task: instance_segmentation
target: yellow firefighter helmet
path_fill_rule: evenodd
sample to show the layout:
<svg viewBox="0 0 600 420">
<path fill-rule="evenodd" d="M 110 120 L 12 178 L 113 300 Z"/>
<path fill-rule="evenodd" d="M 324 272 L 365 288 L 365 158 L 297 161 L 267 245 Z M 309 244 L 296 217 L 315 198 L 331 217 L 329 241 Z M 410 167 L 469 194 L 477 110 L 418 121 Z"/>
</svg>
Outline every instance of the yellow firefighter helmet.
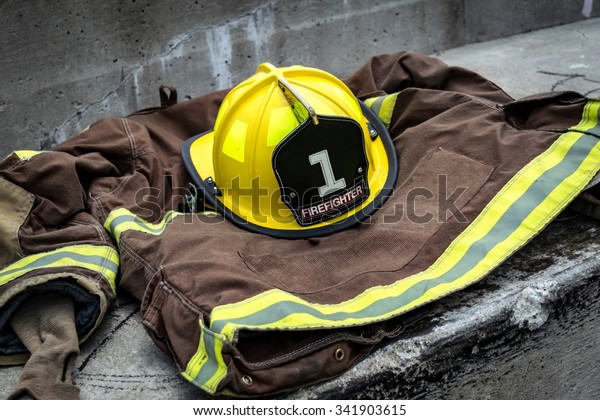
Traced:
<svg viewBox="0 0 600 420">
<path fill-rule="evenodd" d="M 264 62 L 252 76 L 232 89 L 223 100 L 212 131 L 190 138 L 181 149 L 184 163 L 196 186 L 203 194 L 205 203 L 234 223 L 246 229 L 280 238 L 301 238 L 326 235 L 349 227 L 364 220 L 378 209 L 392 192 L 398 172 L 395 150 L 387 130 L 370 109 L 360 102 L 340 79 L 325 71 L 297 65 L 279 68 Z"/>
</svg>

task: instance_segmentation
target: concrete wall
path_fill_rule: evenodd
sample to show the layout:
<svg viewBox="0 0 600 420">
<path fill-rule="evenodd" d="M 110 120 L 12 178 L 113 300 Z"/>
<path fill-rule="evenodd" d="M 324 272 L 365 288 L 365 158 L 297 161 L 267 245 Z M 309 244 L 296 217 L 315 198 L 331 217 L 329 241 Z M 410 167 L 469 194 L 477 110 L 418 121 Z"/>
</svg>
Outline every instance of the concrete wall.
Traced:
<svg viewBox="0 0 600 420">
<path fill-rule="evenodd" d="M 76 133 L 92 122 L 106 116 L 127 114 L 136 109 L 157 105 L 160 83 L 176 84 L 181 99 L 231 86 L 249 76 L 260 62 L 269 61 L 279 65 L 298 63 L 320 67 L 344 77 L 371 55 L 392 50 L 409 49 L 433 53 L 469 43 L 496 38 L 600 15 L 600 7 L 591 0 L 361 0 L 230 0 L 210 1 L 92 0 L 84 2 L 75 0 L 3 0 L 0 5 L 0 159 L 14 149 L 47 149 Z"/>
</svg>

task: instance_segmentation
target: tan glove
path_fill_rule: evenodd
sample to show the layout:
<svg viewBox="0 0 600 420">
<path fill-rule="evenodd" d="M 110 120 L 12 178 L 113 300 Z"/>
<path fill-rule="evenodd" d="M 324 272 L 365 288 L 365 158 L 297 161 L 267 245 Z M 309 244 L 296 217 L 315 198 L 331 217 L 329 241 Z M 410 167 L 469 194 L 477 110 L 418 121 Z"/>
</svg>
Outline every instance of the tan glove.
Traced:
<svg viewBox="0 0 600 420">
<path fill-rule="evenodd" d="M 72 384 L 72 371 L 79 353 L 79 346 L 75 323 L 74 303 L 71 297 L 56 293 L 38 293 L 29 298 L 22 304 L 11 318 L 10 325 L 30 352 L 31 356 L 25 365 L 18 385 L 7 399 L 79 399 L 79 389 Z"/>
</svg>

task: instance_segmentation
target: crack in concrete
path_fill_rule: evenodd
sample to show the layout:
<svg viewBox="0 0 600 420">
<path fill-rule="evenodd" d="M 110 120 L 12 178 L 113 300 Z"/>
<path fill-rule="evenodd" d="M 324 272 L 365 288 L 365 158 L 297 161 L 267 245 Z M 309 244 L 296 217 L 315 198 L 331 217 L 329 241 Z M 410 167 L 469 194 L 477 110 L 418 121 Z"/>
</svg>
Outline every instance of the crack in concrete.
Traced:
<svg viewBox="0 0 600 420">
<path fill-rule="evenodd" d="M 79 108 L 76 113 L 70 116 L 59 125 L 47 136 L 40 143 L 42 150 L 48 150 L 64 141 L 70 136 L 76 134 L 77 131 L 81 131 L 80 122 L 85 114 L 93 108 L 108 102 L 111 96 L 118 94 L 119 91 L 125 87 L 127 82 L 133 78 L 136 78 L 138 72 L 140 72 L 143 68 L 143 64 L 135 67 L 126 76 L 122 70 L 121 79 L 118 86 L 104 95 L 100 100 L 93 102 Z M 70 128 L 73 123 L 74 125 L 70 130 Z"/>
<path fill-rule="evenodd" d="M 93 360 L 103 347 L 105 347 L 119 330 L 126 325 L 129 320 L 140 312 L 140 310 L 137 306 L 125 316 L 124 319 L 119 322 L 94 348 L 90 353 L 80 364 L 76 369 L 77 373 L 81 373 L 92 360 Z"/>
<path fill-rule="evenodd" d="M 136 82 L 139 75 L 146 67 L 159 62 L 164 64 L 165 60 L 170 58 L 185 44 L 192 41 L 198 34 L 205 33 L 210 40 L 209 33 L 218 35 L 212 37 L 213 43 L 208 45 L 210 53 L 212 58 L 221 52 L 225 42 L 231 43 L 231 38 L 226 35 L 231 28 L 243 23 L 248 25 L 259 18 L 264 13 L 268 13 L 279 0 L 270 0 L 264 4 L 235 19 L 229 19 L 215 25 L 203 25 L 185 32 L 174 37 L 169 41 L 167 51 L 153 56 L 138 64 L 126 68 L 122 66 L 120 82 L 116 88 L 103 95 L 101 99 L 81 107 L 72 115 L 67 118 L 40 141 L 41 150 L 48 150 L 64 141 L 81 130 L 80 123 L 84 115 L 97 106 L 107 104 L 111 97 L 118 94 L 132 79 Z M 216 66 L 213 59 L 214 76 L 218 77 L 222 72 L 226 76 L 218 88 L 223 88 L 233 80 L 227 68 L 228 60 L 224 61 L 225 66 Z M 257 37 L 252 40 L 257 41 L 260 49 L 264 43 Z M 256 25 L 249 31 L 257 35 Z"/>
<path fill-rule="evenodd" d="M 563 85 L 569 81 L 578 79 L 587 82 L 591 83 L 593 85 L 600 85 L 600 80 L 596 80 L 589 77 L 585 74 L 577 73 L 561 73 L 541 70 L 537 73 L 553 76 L 560 77 L 560 79 L 551 86 L 551 91 L 555 91 Z M 585 96 L 590 96 L 595 93 L 600 91 L 600 87 L 581 93 Z"/>
<path fill-rule="evenodd" d="M 223 27 L 227 27 L 250 18 L 255 17 L 264 10 L 270 10 L 275 4 L 280 2 L 282 0 L 271 0 L 266 3 L 257 7 L 251 11 L 232 20 L 226 20 L 220 24 L 216 25 L 204 25 L 196 28 L 174 37 L 169 44 L 170 50 L 163 54 L 156 57 L 159 59 L 165 58 L 175 51 L 178 47 L 200 33 L 206 31 L 214 30 Z"/>
</svg>

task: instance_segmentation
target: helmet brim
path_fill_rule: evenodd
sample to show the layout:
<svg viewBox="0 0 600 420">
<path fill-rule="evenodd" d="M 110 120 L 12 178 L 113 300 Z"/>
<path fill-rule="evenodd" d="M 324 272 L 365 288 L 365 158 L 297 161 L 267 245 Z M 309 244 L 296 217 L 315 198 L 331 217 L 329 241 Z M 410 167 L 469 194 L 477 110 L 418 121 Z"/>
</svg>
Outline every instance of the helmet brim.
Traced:
<svg viewBox="0 0 600 420">
<path fill-rule="evenodd" d="M 273 227 L 268 219 L 263 223 L 255 221 L 250 213 L 244 215 L 242 210 L 235 211 L 227 206 L 223 197 L 223 192 L 219 190 L 210 174 L 214 174 L 213 149 L 215 141 L 214 130 L 193 137 L 185 141 L 182 146 L 181 152 L 184 165 L 189 174 L 194 185 L 203 195 L 204 202 L 211 208 L 221 214 L 224 218 L 242 228 L 255 233 L 265 234 L 276 238 L 289 239 L 299 239 L 329 235 L 349 228 L 365 221 L 378 210 L 393 193 L 399 170 L 397 154 L 392 140 L 385 126 L 373 112 L 363 102 L 359 101 L 364 116 L 378 133 L 385 151 L 385 158 L 388 162 L 378 162 L 386 168 L 385 180 L 382 187 L 374 190 L 366 200 L 352 211 L 341 215 L 333 219 L 307 226 L 289 224 L 286 228 Z"/>
</svg>

